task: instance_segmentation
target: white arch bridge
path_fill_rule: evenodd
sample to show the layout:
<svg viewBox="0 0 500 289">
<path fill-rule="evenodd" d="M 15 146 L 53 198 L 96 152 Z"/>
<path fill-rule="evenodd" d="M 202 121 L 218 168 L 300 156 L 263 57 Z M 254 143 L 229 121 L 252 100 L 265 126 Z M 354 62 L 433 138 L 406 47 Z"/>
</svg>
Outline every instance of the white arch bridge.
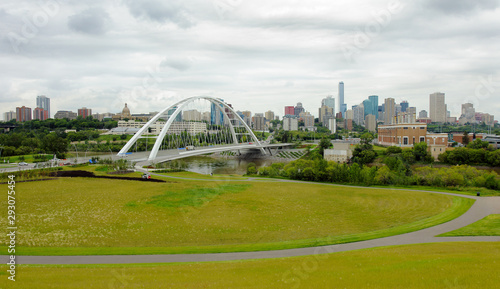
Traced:
<svg viewBox="0 0 500 289">
<path fill-rule="evenodd" d="M 273 154 L 271 150 L 292 145 L 290 144 L 271 144 L 264 142 L 260 142 L 246 122 L 236 112 L 232 107 L 221 100 L 213 97 L 203 96 L 198 96 L 182 100 L 162 110 L 146 123 L 126 144 L 116 156 L 121 157 L 130 155 L 129 151 L 133 150 L 135 145 L 137 152 L 137 144 L 140 139 L 146 139 L 146 152 L 136 153 L 131 159 L 145 163 L 158 163 L 193 156 L 226 151 L 258 150 L 264 155 Z M 202 101 L 210 105 L 210 123 L 199 121 L 195 123 L 200 131 L 188 133 L 186 124 L 180 119 L 184 118 L 183 111 L 196 106 Z M 156 139 L 151 151 L 147 152 L 148 139 Z M 196 109 L 189 111 L 199 113 Z M 155 133 L 150 136 L 153 129 Z"/>
</svg>

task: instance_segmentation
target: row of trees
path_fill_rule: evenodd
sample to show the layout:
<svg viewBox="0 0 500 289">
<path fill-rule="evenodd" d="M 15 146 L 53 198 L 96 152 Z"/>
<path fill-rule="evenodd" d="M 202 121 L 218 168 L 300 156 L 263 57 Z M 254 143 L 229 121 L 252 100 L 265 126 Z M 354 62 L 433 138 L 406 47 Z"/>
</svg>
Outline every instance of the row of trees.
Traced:
<svg viewBox="0 0 500 289">
<path fill-rule="evenodd" d="M 13 120 L 3 124 L 9 124 L 17 126 L 11 131 L 0 134 L 0 147 L 2 157 L 35 154 L 55 154 L 59 158 L 64 158 L 69 146 L 70 142 L 76 141 L 95 140 L 99 138 L 99 134 L 98 129 L 110 129 L 117 126 L 117 122 L 108 120 L 104 121 L 100 121 L 91 117 L 84 118 L 79 117 L 75 120 L 61 119 L 49 119 L 44 121 L 36 120 L 28 121 L 20 123 Z M 76 132 L 64 132 L 69 129 L 76 130 Z"/>
<path fill-rule="evenodd" d="M 351 165 L 347 164 L 340 164 L 319 159 L 315 160 L 306 160 L 300 159 L 287 164 L 277 163 L 267 167 L 262 167 L 257 170 L 255 165 L 250 164 L 247 169 L 247 175 L 257 175 L 271 177 L 282 177 L 297 180 L 325 182 L 329 182 L 341 184 L 369 185 L 391 185 L 447 187 L 483 187 L 496 190 L 500 189 L 500 178 L 496 173 L 482 170 L 478 170 L 469 166 L 457 166 L 446 168 L 438 168 L 424 167 L 412 169 L 401 163 L 390 166 L 362 166 L 356 163 Z"/>
<path fill-rule="evenodd" d="M 40 120 L 34 120 L 23 122 L 16 122 L 16 120 L 12 120 L 8 122 L 3 122 L 3 124 L 16 125 L 15 132 L 30 131 L 44 131 L 47 133 L 54 130 L 59 129 L 67 130 L 68 129 L 80 131 L 80 130 L 93 129 L 111 129 L 117 127 L 118 124 L 117 121 L 110 120 L 106 120 L 100 121 L 90 116 L 86 118 L 79 116 L 76 120 L 62 119 L 50 119 L 42 121 Z"/>
<path fill-rule="evenodd" d="M 452 132 L 466 133 L 474 131 L 477 133 L 490 133 L 490 129 L 492 134 L 500 134 L 500 126 L 497 124 L 492 128 L 484 123 L 478 124 L 467 124 L 463 125 L 455 124 L 442 124 L 432 123 L 427 126 L 427 131 L 435 133 L 454 133 Z"/>
<path fill-rule="evenodd" d="M 440 162 L 452 165 L 460 165 L 464 164 L 471 165 L 485 165 L 497 167 L 500 166 L 500 150 L 490 151 L 483 149 L 456 148 L 456 149 L 445 152 L 438 157 Z"/>
<path fill-rule="evenodd" d="M 69 144 L 68 140 L 60 137 L 54 132 L 47 134 L 43 134 L 33 135 L 20 133 L 6 134 L 0 134 L 0 142 L 3 146 L 1 153 L 2 157 L 21 155 L 38 154 L 55 154 L 59 158 L 64 158 L 64 153 L 67 152 L 67 148 Z"/>
</svg>

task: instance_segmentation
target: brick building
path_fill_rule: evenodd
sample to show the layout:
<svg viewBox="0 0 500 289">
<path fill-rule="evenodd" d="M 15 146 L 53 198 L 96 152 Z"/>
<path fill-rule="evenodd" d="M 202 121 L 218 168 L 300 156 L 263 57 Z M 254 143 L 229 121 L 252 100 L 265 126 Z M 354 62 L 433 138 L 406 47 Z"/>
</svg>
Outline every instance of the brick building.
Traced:
<svg viewBox="0 0 500 289">
<path fill-rule="evenodd" d="M 406 124 L 384 125 L 380 125 L 378 128 L 378 142 L 380 145 L 387 146 L 412 147 L 415 144 L 421 142 L 425 142 L 427 133 L 427 124 L 421 124 L 415 123 L 413 124 Z"/>
</svg>

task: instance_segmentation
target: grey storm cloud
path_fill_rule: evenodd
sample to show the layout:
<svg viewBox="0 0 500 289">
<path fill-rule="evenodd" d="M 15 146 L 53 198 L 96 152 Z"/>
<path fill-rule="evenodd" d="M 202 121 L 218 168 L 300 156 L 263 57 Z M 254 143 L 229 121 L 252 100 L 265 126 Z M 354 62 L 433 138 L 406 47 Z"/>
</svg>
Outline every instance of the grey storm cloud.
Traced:
<svg viewBox="0 0 500 289">
<path fill-rule="evenodd" d="M 89 34 L 94 34 L 99 35 L 105 33 L 107 29 L 110 19 L 109 15 L 104 9 L 98 8 L 91 8 L 74 15 L 68 17 L 68 24 L 69 28 L 75 31 L 84 33 Z"/>
<path fill-rule="evenodd" d="M 183 5 L 181 1 L 158 1 L 154 0 L 142 1 L 134 1 L 130 0 L 125 2 L 128 7 L 131 14 L 138 19 L 145 19 L 160 23 L 172 22 L 182 28 L 191 28 L 194 24 L 189 14 Z"/>
</svg>

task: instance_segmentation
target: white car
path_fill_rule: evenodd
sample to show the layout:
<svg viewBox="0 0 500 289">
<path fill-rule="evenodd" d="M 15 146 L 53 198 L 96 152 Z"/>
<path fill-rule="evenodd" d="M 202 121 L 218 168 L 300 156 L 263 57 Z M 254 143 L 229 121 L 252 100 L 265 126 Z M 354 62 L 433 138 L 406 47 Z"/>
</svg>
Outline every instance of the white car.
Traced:
<svg viewBox="0 0 500 289">
<path fill-rule="evenodd" d="M 17 165 L 22 166 L 26 166 L 29 164 L 25 162 L 21 162 Z"/>
</svg>

